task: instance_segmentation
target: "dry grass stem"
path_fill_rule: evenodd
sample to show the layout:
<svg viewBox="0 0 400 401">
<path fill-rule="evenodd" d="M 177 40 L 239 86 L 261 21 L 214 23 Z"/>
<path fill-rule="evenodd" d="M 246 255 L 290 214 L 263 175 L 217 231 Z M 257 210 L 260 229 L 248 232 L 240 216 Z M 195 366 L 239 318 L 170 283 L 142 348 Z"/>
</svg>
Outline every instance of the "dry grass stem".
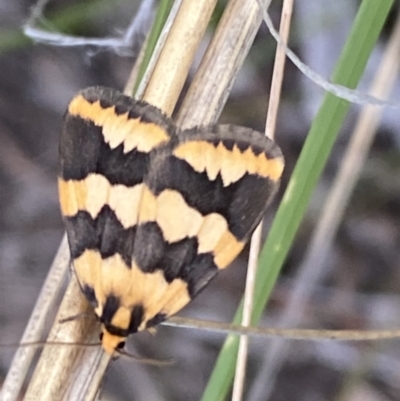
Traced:
<svg viewBox="0 0 400 401">
<path fill-rule="evenodd" d="M 277 45 L 270 95 L 265 132 L 266 136 L 272 139 L 274 135 L 283 79 L 286 56 L 284 46 Z M 251 322 L 252 309 L 255 283 L 256 272 L 258 264 L 258 257 L 261 245 L 262 226 L 263 222 L 261 222 L 253 234 L 251 239 L 250 250 L 247 272 L 242 321 L 242 326 L 249 326 Z M 240 338 L 238 351 L 238 355 L 234 380 L 232 398 L 233 401 L 240 401 L 243 395 L 248 349 L 248 337 L 244 335 Z M 293 0 L 285 0 L 283 4 L 280 25 L 280 34 L 283 44 L 287 45 L 290 29 L 291 19 L 293 7 Z"/>
<path fill-rule="evenodd" d="M 248 336 L 266 338 L 270 337 L 299 340 L 318 340 L 357 341 L 376 341 L 394 339 L 400 338 L 400 329 L 386 330 L 340 330 L 298 329 L 276 328 L 266 328 L 247 326 L 233 325 L 235 324 L 204 320 L 183 318 L 175 316 L 162 324 L 167 326 L 209 331 L 216 333 L 225 334 L 247 335 Z"/>
<path fill-rule="evenodd" d="M 59 247 L 57 255 L 50 269 L 37 301 L 35 305 L 21 340 L 22 343 L 40 341 L 43 337 L 43 332 L 46 322 L 46 318 L 53 307 L 58 297 L 63 285 L 68 267 L 70 256 L 65 235 Z M 36 347 L 22 347 L 17 350 L 1 390 L 1 401 L 12 401 L 17 400 L 25 379 L 26 375 L 36 352 Z"/>
<path fill-rule="evenodd" d="M 84 377 L 81 373 L 81 361 L 85 360 L 89 366 L 94 366 L 94 360 L 99 357 L 99 348 L 85 348 L 73 346 L 64 346 L 48 345 L 44 348 L 25 396 L 25 401 L 71 399 L 70 395 L 74 388 L 81 387 Z M 81 318 L 64 323 L 59 323 L 60 320 L 85 312 L 92 313 L 91 308 L 82 294 L 75 276 L 73 275 L 61 305 L 54 324 L 48 337 L 48 341 L 56 341 L 68 343 L 81 342 L 93 342 L 93 338 L 98 340 L 99 326 L 97 322 L 93 331 L 94 318 Z"/>
<path fill-rule="evenodd" d="M 198 69 L 178 114 L 177 121 L 178 125 L 185 127 L 215 123 L 219 116 L 231 90 L 235 78 L 246 57 L 260 26 L 262 18 L 256 1 L 231 0 L 227 5 L 215 33 Z"/>
<path fill-rule="evenodd" d="M 198 1 L 184 0 L 181 5 L 175 19 L 158 59 L 151 78 L 143 95 L 143 99 L 161 109 L 171 116 L 185 81 L 196 51 L 207 27 L 210 17 L 218 0 L 206 0 Z"/>
<path fill-rule="evenodd" d="M 269 138 L 273 139 L 274 137 L 279 104 L 283 79 L 286 56 L 285 50 L 283 46 L 277 45 L 274 64 L 270 95 L 270 100 L 268 106 L 265 133 Z M 279 34 L 280 34 L 283 44 L 287 45 L 290 29 L 291 20 L 293 8 L 293 0 L 285 0 L 283 4 L 281 17 Z"/>
<path fill-rule="evenodd" d="M 261 244 L 262 224 L 260 222 L 252 236 L 249 255 L 243 306 L 242 326 L 247 327 L 251 324 L 251 318 L 256 271 L 257 269 L 259 253 Z M 240 401 L 243 396 L 244 385 L 246 372 L 248 348 L 248 335 L 241 335 L 239 343 L 238 353 L 232 393 L 232 401 Z"/>
<path fill-rule="evenodd" d="M 158 38 L 156 47 L 152 53 L 151 57 L 149 61 L 148 65 L 135 94 L 136 98 L 142 99 L 145 91 L 148 85 L 156 65 L 157 65 L 159 57 L 164 47 L 170 31 L 173 25 L 183 0 L 175 0 L 172 6 L 167 19 Z M 127 83 L 126 94 L 133 94 L 133 90 L 128 92 L 128 85 Z M 133 89 L 136 81 L 136 79 L 132 86 L 132 90 Z M 143 50 L 147 47 L 144 43 Z"/>
</svg>

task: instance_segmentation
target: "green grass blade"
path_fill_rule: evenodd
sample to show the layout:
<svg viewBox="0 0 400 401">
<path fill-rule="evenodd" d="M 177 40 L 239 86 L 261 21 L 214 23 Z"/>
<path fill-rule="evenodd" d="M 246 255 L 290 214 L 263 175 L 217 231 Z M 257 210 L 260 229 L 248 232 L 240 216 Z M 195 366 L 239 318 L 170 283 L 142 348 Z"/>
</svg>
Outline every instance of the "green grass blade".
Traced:
<svg viewBox="0 0 400 401">
<path fill-rule="evenodd" d="M 151 30 L 149 36 L 148 42 L 145 51 L 142 62 L 140 66 L 134 89 L 132 94 L 136 93 L 136 92 L 141 81 L 147 68 L 161 32 L 166 21 L 173 4 L 173 0 L 164 0 L 159 3 L 156 16 Z"/>
<path fill-rule="evenodd" d="M 284 261 L 287 255 L 299 226 L 305 214 L 309 200 L 327 160 L 350 106 L 348 102 L 327 93 L 319 110 L 313 122 L 300 156 L 282 201 L 276 215 L 267 240 L 260 254 L 260 266 L 257 274 L 252 323 L 257 325 Z M 364 0 L 361 4 L 352 28 L 333 74 L 332 81 L 350 88 L 356 87 L 363 73 L 370 55 L 374 47 L 394 0 Z M 220 401 L 225 399 L 231 385 L 235 369 L 235 365 L 239 339 L 236 335 L 227 337 L 202 398 L 203 401 Z M 240 324 L 243 306 L 239 307 L 234 319 L 234 323 Z"/>
</svg>

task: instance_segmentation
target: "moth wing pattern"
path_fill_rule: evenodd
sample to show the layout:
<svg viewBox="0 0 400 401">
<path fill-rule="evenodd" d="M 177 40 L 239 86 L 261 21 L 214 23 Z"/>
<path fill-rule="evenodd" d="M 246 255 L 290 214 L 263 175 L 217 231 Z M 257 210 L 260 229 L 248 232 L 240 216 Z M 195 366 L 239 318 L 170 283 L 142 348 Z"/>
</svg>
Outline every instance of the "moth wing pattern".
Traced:
<svg viewBox="0 0 400 401">
<path fill-rule="evenodd" d="M 156 107 L 123 95 L 116 90 L 94 86 L 77 94 L 69 105 L 61 136 L 60 147 L 59 196 L 70 247 L 73 266 L 84 294 L 93 305 L 96 313 L 103 325 L 103 348 L 110 353 L 130 334 L 155 325 L 177 312 L 193 299 L 218 272 L 226 267 L 237 257 L 262 217 L 268 204 L 278 187 L 284 164 L 280 149 L 275 143 L 258 132 L 246 128 L 229 125 L 201 127 L 181 131 Z"/>
<path fill-rule="evenodd" d="M 139 222 L 134 249 L 135 264 L 144 272 L 153 274 L 157 271 L 161 271 L 166 282 L 171 286 L 175 286 L 172 297 L 167 288 L 161 302 L 157 306 L 165 317 L 174 314 L 198 294 L 215 275 L 230 264 L 239 254 L 262 218 L 267 207 L 278 187 L 284 164 L 280 149 L 275 143 L 258 132 L 250 129 L 231 125 L 214 126 L 195 128 L 178 133 L 178 139 L 165 147 L 155 150 L 151 158 L 151 166 L 144 180 L 146 188 L 146 205 L 139 211 Z"/>
</svg>

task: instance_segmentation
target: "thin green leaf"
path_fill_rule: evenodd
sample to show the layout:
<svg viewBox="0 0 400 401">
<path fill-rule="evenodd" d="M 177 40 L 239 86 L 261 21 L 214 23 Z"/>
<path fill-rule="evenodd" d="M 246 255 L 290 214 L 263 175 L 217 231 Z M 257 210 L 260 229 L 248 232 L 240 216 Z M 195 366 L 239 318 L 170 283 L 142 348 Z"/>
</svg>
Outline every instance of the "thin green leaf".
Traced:
<svg viewBox="0 0 400 401">
<path fill-rule="evenodd" d="M 148 41 L 143 58 L 143 60 L 140 66 L 133 93 L 137 93 L 136 92 L 146 70 L 153 53 L 159 37 L 174 2 L 173 0 L 167 0 L 159 2 L 157 12 L 149 37 Z"/>
</svg>

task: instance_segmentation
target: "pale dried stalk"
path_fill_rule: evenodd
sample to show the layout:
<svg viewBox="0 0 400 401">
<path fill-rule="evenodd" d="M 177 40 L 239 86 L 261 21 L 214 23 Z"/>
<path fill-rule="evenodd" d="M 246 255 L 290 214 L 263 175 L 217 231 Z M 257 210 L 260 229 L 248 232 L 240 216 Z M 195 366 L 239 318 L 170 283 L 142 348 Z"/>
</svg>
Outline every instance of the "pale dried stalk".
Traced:
<svg viewBox="0 0 400 401">
<path fill-rule="evenodd" d="M 76 392 L 85 387 L 84 375 L 82 371 L 82 367 L 94 366 L 97 359 L 102 357 L 98 347 L 94 348 L 71 346 L 46 345 L 36 368 L 25 397 L 25 401 L 72 399 L 71 393 Z M 75 276 L 73 275 L 56 317 L 56 322 L 53 326 L 48 337 L 49 341 L 59 341 L 69 343 L 84 343 L 98 341 L 99 326 L 94 317 L 90 317 L 92 310 L 86 300 L 82 295 L 80 288 Z M 79 318 L 63 324 L 57 323 L 63 319 L 82 313 L 87 313 L 89 317 Z M 81 364 L 81 360 L 85 360 L 85 364 Z"/>
<path fill-rule="evenodd" d="M 184 318 L 175 315 L 163 324 L 167 326 L 206 331 L 223 334 L 236 334 L 262 338 L 266 338 L 270 337 L 297 340 L 306 340 L 313 341 L 317 340 L 326 341 L 334 340 L 339 341 L 376 341 L 396 339 L 400 339 L 400 329 L 386 330 L 337 330 L 315 329 L 298 329 L 276 328 L 249 327 L 227 323 L 204 320 Z"/>
<path fill-rule="evenodd" d="M 272 139 L 274 138 L 277 117 L 283 79 L 286 57 L 285 48 L 278 44 L 276 51 L 270 95 L 270 102 L 269 100 L 265 131 L 265 135 Z M 289 34 L 294 0 L 284 0 L 281 17 L 279 33 L 283 44 L 287 45 Z"/>
<path fill-rule="evenodd" d="M 262 225 L 262 221 L 257 227 L 252 236 L 249 253 L 248 265 L 246 277 L 245 293 L 244 294 L 243 307 L 242 326 L 246 327 L 250 326 L 254 292 L 256 271 L 257 270 L 259 253 L 261 245 Z M 242 335 L 240 336 L 236 366 L 232 394 L 232 401 L 240 401 L 243 396 L 244 385 L 246 372 L 248 348 L 248 335 Z"/>
<path fill-rule="evenodd" d="M 173 25 L 160 54 L 151 79 L 143 95 L 143 99 L 164 111 L 167 115 L 171 115 L 173 111 L 185 81 L 196 51 L 205 31 L 217 0 L 199 1 L 184 0 L 182 3 Z"/>
<path fill-rule="evenodd" d="M 151 79 L 154 70 L 158 62 L 158 60 L 174 22 L 183 0 L 175 0 L 172 6 L 167 19 L 159 36 L 157 41 L 157 45 L 153 51 L 145 72 L 142 78 L 135 95 L 136 98 L 142 99 L 145 91 Z M 133 94 L 133 89 L 132 91 L 126 94 Z"/>
<path fill-rule="evenodd" d="M 277 45 L 274 67 L 267 116 L 265 132 L 266 136 L 273 139 L 275 131 L 278 108 L 280 101 L 281 90 L 283 79 L 286 56 L 284 46 Z M 258 263 L 258 257 L 261 245 L 262 225 L 262 220 L 254 233 L 251 240 L 244 298 L 244 303 L 242 321 L 242 326 L 249 326 L 251 322 L 252 309 L 256 274 Z M 234 382 L 233 386 L 232 401 L 239 401 L 243 398 L 243 393 L 246 369 L 246 365 L 248 350 L 248 337 L 243 335 L 240 338 Z M 283 4 L 279 31 L 283 44 L 287 45 L 290 29 L 291 19 L 293 8 L 293 0 L 285 0 Z"/>
<path fill-rule="evenodd" d="M 57 255 L 50 269 L 37 301 L 35 305 L 21 340 L 22 343 L 36 342 L 41 340 L 46 321 L 47 316 L 53 308 L 61 290 L 66 274 L 70 257 L 69 251 L 65 235 L 59 247 Z M 21 347 L 16 352 L 0 393 L 0 397 L 1 401 L 13 401 L 17 400 L 27 373 L 33 358 L 36 352 L 36 348 L 32 347 Z"/>
<path fill-rule="evenodd" d="M 228 97 L 237 73 L 244 61 L 253 42 L 255 36 L 260 26 L 262 18 L 256 1 L 231 0 L 227 6 L 209 46 L 182 104 L 178 114 L 177 121 L 178 125 L 186 128 L 198 125 L 205 125 L 216 122 Z"/>
</svg>

